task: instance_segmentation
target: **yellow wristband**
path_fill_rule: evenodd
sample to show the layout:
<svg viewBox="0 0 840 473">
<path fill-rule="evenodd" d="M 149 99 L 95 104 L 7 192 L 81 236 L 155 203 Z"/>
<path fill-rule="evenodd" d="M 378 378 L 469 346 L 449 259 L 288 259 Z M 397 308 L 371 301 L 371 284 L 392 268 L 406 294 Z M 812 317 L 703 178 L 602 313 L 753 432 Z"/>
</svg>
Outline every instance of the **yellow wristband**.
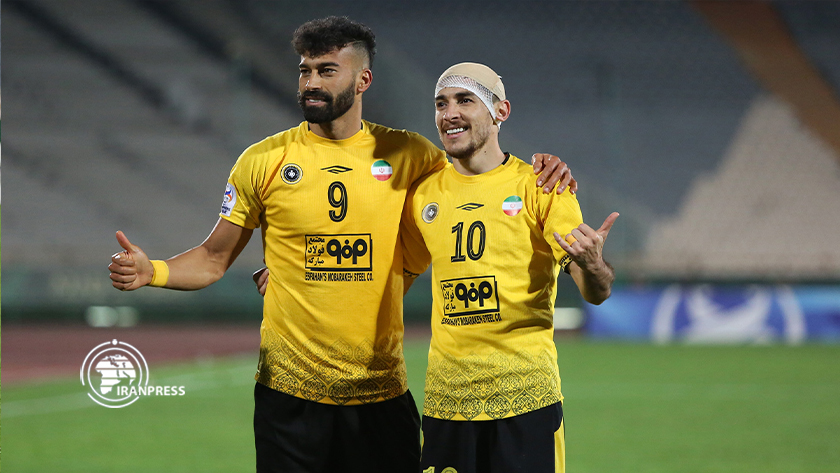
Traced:
<svg viewBox="0 0 840 473">
<path fill-rule="evenodd" d="M 164 287 L 168 281 L 169 275 L 169 270 L 168 266 L 166 262 L 161 260 L 150 260 L 154 270 L 151 282 L 149 284 L 150 286 L 155 287 Z"/>
</svg>

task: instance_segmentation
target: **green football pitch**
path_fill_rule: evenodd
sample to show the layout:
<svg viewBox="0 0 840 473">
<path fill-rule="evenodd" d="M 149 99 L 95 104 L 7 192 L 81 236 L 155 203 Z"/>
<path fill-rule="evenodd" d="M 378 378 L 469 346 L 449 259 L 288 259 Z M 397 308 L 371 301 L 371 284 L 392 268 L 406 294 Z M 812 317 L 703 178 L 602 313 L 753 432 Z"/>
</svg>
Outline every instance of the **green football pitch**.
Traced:
<svg viewBox="0 0 840 473">
<path fill-rule="evenodd" d="M 568 470 L 574 472 L 810 472 L 837 472 L 840 458 L 840 346 L 695 347 L 557 341 L 565 404 Z M 254 358 L 225 358 L 180 365 L 151 366 L 153 385 L 184 385 L 187 393 L 181 397 L 148 397 L 120 410 L 101 407 L 89 400 L 77 379 L 8 387 L 2 393 L 2 470 L 10 472 L 249 472 L 255 470 L 251 425 Z M 427 341 L 408 341 L 406 351 L 412 392 L 421 406 Z"/>
</svg>

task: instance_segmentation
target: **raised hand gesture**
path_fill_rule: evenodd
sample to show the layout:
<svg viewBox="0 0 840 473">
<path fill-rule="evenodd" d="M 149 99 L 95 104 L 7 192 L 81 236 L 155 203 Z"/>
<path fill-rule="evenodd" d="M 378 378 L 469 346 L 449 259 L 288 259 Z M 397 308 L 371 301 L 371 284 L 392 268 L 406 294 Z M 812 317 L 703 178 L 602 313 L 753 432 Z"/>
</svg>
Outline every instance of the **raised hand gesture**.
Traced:
<svg viewBox="0 0 840 473">
<path fill-rule="evenodd" d="M 574 264 L 570 265 L 569 271 L 586 301 L 595 304 L 600 304 L 609 297 L 615 277 L 612 266 L 603 259 L 603 247 L 611 227 L 620 214 L 612 212 L 597 231 L 585 224 L 581 224 L 563 238 L 556 231 L 553 236 L 563 250 L 570 256 Z"/>
<path fill-rule="evenodd" d="M 620 214 L 617 212 L 613 212 L 607 218 L 598 230 L 594 230 L 584 222 L 564 237 L 555 232 L 554 237 L 563 250 L 567 252 L 573 261 L 584 270 L 591 270 L 596 268 L 603 263 L 603 246 L 610 230 L 613 224 Z"/>
</svg>

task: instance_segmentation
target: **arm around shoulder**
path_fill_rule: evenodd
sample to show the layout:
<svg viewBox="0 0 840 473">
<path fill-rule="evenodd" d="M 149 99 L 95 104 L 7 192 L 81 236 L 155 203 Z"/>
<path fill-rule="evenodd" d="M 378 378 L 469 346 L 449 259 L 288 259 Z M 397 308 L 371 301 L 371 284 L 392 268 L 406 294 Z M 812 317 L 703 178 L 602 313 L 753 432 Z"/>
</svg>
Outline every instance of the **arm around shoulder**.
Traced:
<svg viewBox="0 0 840 473">
<path fill-rule="evenodd" d="M 414 210 L 413 206 L 418 184 L 415 184 L 408 192 L 404 206 L 400 224 L 399 238 L 403 260 L 404 295 L 408 290 L 413 283 L 415 278 L 425 271 L 431 263 L 431 256 L 426 245 L 422 234 L 415 221 Z"/>
</svg>

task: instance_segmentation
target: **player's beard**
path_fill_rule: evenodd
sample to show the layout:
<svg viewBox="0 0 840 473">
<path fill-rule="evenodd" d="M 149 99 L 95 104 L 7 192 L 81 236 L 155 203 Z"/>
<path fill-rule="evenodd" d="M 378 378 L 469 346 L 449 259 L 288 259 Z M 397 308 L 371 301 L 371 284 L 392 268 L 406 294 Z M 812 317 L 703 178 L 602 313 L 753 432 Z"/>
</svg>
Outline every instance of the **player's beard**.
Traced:
<svg viewBox="0 0 840 473">
<path fill-rule="evenodd" d="M 489 139 L 490 135 L 490 127 L 475 127 L 471 126 L 469 130 L 470 134 L 470 141 L 464 145 L 457 145 L 453 143 L 448 147 L 444 145 L 445 150 L 449 156 L 455 159 L 467 159 L 473 157 L 479 150 L 483 148 Z M 445 143 L 445 139 L 441 141 Z"/>
<path fill-rule="evenodd" d="M 298 102 L 303 112 L 305 120 L 310 123 L 314 123 L 318 124 L 331 122 L 344 115 L 351 108 L 354 103 L 354 94 L 355 84 L 351 82 L 349 86 L 334 97 L 330 93 L 323 91 L 307 91 L 302 94 L 298 91 Z M 310 98 L 319 99 L 324 101 L 324 106 L 311 106 L 307 104 L 306 100 Z"/>
</svg>

